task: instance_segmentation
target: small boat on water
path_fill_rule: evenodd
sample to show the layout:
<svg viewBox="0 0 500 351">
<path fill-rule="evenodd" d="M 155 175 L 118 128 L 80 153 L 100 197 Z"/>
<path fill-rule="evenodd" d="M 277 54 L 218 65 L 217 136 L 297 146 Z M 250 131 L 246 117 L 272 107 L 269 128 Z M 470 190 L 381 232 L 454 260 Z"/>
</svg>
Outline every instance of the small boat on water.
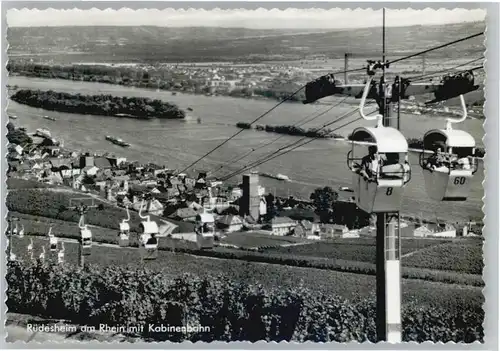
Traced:
<svg viewBox="0 0 500 351">
<path fill-rule="evenodd" d="M 287 176 L 282 174 L 272 175 L 274 174 L 264 173 L 260 173 L 260 175 L 265 177 L 274 179 L 284 181 L 291 181 L 291 179 Z"/>
<path fill-rule="evenodd" d="M 10 115 L 9 118 L 12 119 L 16 119 L 19 118 L 15 115 Z"/>
<path fill-rule="evenodd" d="M 51 139 L 52 137 L 50 131 L 48 129 L 40 128 L 39 129 L 38 128 L 34 134 L 35 136 L 39 136 L 45 138 Z"/>
<path fill-rule="evenodd" d="M 339 189 L 341 191 L 350 192 L 354 192 L 354 190 L 348 187 L 344 186 L 340 186 Z"/>
<path fill-rule="evenodd" d="M 174 95 L 178 94 L 175 92 L 170 93 L 173 95 Z"/>
<path fill-rule="evenodd" d="M 194 110 L 190 107 L 188 107 L 187 109 L 188 111 L 192 111 Z"/>
<path fill-rule="evenodd" d="M 279 180 L 287 181 L 291 181 L 289 177 L 285 175 L 281 174 L 277 174 L 276 177 Z"/>
<path fill-rule="evenodd" d="M 53 121 L 56 121 L 56 118 L 48 116 L 43 116 L 44 120 L 45 119 Z"/>
<path fill-rule="evenodd" d="M 106 136 L 105 139 L 113 143 L 114 144 L 124 147 L 129 147 L 130 145 L 130 144 L 124 141 L 120 138 L 118 138 L 111 136 Z"/>
</svg>

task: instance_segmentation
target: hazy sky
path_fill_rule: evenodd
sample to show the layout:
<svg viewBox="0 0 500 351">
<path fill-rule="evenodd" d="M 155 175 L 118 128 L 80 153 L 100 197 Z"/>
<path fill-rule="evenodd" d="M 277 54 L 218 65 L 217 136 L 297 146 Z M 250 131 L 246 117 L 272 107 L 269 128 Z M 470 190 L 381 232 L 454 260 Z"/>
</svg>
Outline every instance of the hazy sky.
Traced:
<svg viewBox="0 0 500 351">
<path fill-rule="evenodd" d="M 354 28 L 380 26 L 382 19 L 382 11 L 380 10 L 309 9 L 268 10 L 263 8 L 255 10 L 233 10 L 173 9 L 157 10 L 153 9 L 139 10 L 122 9 L 118 10 L 99 10 L 94 8 L 90 10 L 57 10 L 53 9 L 41 10 L 31 9 L 7 10 L 7 24 L 12 27 L 27 26 L 68 26 L 99 25 L 146 25 L 175 27 L 198 26 L 243 27 L 260 29 L 267 28 Z M 439 10 L 386 10 L 386 26 L 424 25 L 479 21 L 485 20 L 486 10 L 467 10 L 461 9 L 447 10 L 443 9 Z"/>
</svg>

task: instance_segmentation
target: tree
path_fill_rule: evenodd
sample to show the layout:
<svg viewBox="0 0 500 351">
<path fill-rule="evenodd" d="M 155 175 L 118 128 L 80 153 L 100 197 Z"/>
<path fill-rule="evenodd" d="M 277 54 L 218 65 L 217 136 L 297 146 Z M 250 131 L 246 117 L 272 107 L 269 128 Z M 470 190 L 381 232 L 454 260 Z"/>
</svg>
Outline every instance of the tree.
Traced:
<svg viewBox="0 0 500 351">
<path fill-rule="evenodd" d="M 239 213 L 238 209 L 232 206 L 229 207 L 225 209 L 220 212 L 220 215 L 238 215 Z"/>
<path fill-rule="evenodd" d="M 177 205 L 172 204 L 168 204 L 164 206 L 163 216 L 166 217 L 167 217 L 171 215 L 176 212 L 179 208 L 179 206 Z"/>
<path fill-rule="evenodd" d="M 8 129 L 7 138 L 10 143 L 19 145 L 24 146 L 27 144 L 31 144 L 33 141 L 31 137 L 24 132 L 18 129 L 17 130 L 9 125 L 10 123 L 7 126 Z"/>
<path fill-rule="evenodd" d="M 314 207 L 316 212 L 320 217 L 321 223 L 330 222 L 332 218 L 333 214 L 333 208 L 335 203 L 338 199 L 338 193 L 333 190 L 332 188 L 327 186 L 323 188 L 318 188 L 311 194 L 310 198 L 313 202 Z"/>
<path fill-rule="evenodd" d="M 265 215 L 263 220 L 268 221 L 276 217 L 277 213 L 276 199 L 273 194 L 269 193 L 269 194 L 265 196 L 266 206 L 266 215 Z"/>
<path fill-rule="evenodd" d="M 86 174 L 83 179 L 82 182 L 82 184 L 89 185 L 94 185 L 95 183 L 95 181 L 93 177 Z"/>
<path fill-rule="evenodd" d="M 370 220 L 371 216 L 357 207 L 355 203 L 351 202 L 336 202 L 333 207 L 333 222 L 337 224 L 346 225 L 350 229 L 359 229 L 364 227 L 370 225 Z"/>
</svg>

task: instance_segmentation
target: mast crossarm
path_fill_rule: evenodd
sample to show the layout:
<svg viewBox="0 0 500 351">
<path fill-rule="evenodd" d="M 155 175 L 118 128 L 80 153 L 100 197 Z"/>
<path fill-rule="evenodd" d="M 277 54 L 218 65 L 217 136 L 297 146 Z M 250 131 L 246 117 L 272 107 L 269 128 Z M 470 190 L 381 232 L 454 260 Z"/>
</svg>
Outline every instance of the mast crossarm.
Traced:
<svg viewBox="0 0 500 351">
<path fill-rule="evenodd" d="M 471 71 L 464 74 L 445 75 L 441 81 L 429 82 L 412 82 L 407 79 L 401 78 L 401 88 L 400 90 L 395 82 L 388 82 L 385 86 L 390 87 L 393 95 L 400 91 L 400 98 L 404 100 L 412 96 L 428 94 L 434 94 L 435 98 L 426 104 L 429 104 L 454 98 L 479 89 L 479 85 L 474 85 L 474 77 Z M 330 76 L 322 77 L 310 82 L 306 86 L 306 97 L 303 104 L 311 103 L 328 96 L 350 96 L 358 99 L 362 97 L 365 84 L 356 83 L 352 84 L 344 84 Z M 378 100 L 379 96 L 379 83 L 372 82 L 372 86 L 366 98 Z"/>
</svg>

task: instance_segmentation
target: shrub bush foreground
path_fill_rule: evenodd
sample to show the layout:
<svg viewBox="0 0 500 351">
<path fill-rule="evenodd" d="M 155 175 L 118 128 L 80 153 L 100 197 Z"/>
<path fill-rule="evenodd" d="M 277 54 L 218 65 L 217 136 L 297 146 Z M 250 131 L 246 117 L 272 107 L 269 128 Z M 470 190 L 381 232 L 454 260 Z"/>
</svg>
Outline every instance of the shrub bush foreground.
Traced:
<svg viewBox="0 0 500 351">
<path fill-rule="evenodd" d="M 102 323 L 115 327 L 145 325 L 140 336 L 148 340 L 161 341 L 167 340 L 177 342 L 188 341 L 308 341 L 321 342 L 376 341 L 375 316 L 375 302 L 369 299 L 354 304 L 332 295 L 318 295 L 303 287 L 274 290 L 267 290 L 262 287 L 228 279 L 224 277 L 203 278 L 187 275 L 181 276 L 173 280 L 165 277 L 161 272 L 144 269 L 134 270 L 120 267 L 106 268 L 91 266 L 82 269 L 71 266 L 53 266 L 39 262 L 28 264 L 13 262 L 8 264 L 7 281 L 7 304 L 9 311 L 68 320 L 77 324 L 98 326 Z M 410 305 L 403 307 L 403 341 L 466 342 L 482 341 L 484 312 L 481 308 L 466 306 L 453 310 L 436 307 Z M 210 332 L 177 333 L 150 332 L 149 324 L 156 325 L 209 327 Z"/>
</svg>

